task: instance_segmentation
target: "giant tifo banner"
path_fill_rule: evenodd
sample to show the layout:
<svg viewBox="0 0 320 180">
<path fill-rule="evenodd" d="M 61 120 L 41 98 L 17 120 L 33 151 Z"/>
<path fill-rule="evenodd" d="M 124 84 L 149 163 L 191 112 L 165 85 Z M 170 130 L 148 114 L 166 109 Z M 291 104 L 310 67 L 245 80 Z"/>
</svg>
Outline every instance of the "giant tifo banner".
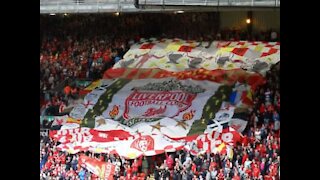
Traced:
<svg viewBox="0 0 320 180">
<path fill-rule="evenodd" d="M 207 113 L 211 110 L 211 106 L 220 106 L 218 101 L 212 102 L 216 91 L 218 90 L 221 84 L 209 81 L 198 81 L 190 79 L 182 80 L 178 80 L 174 78 L 163 78 L 159 79 L 141 79 L 135 80 L 119 79 L 107 88 L 98 92 L 90 102 L 86 97 L 84 103 L 74 108 L 70 114 L 71 118 L 82 119 L 82 126 L 94 127 L 94 123 L 95 117 L 100 116 L 106 119 L 113 119 L 127 126 L 131 126 L 138 122 L 150 122 L 167 117 L 177 120 L 192 121 L 202 118 L 205 105 Z M 222 98 L 227 99 L 226 94 Z M 91 96 L 90 92 L 87 96 Z M 94 121 L 90 123 L 89 121 Z"/>
<path fill-rule="evenodd" d="M 213 131 L 195 136 L 190 136 L 177 139 L 172 139 L 165 136 L 161 134 L 145 135 L 140 135 L 136 134 L 134 138 L 130 138 L 126 140 L 116 140 L 105 142 L 96 142 L 92 141 L 80 142 L 65 142 L 57 146 L 57 149 L 61 151 L 65 151 L 71 154 L 82 152 L 89 151 L 96 153 L 102 153 L 117 154 L 127 159 L 133 159 L 142 156 L 151 156 L 164 153 L 165 152 L 174 152 L 182 149 L 186 149 L 194 154 L 197 154 L 203 152 L 212 152 L 216 153 L 224 145 L 227 147 L 233 147 L 235 143 L 241 141 L 241 134 L 231 127 L 228 126 L 220 130 L 215 128 Z"/>
<path fill-rule="evenodd" d="M 280 61 L 280 43 L 276 42 L 259 42 L 237 41 L 219 41 L 205 42 L 187 41 L 179 39 L 165 39 L 157 40 L 148 40 L 145 42 L 140 42 L 131 46 L 130 50 L 124 55 L 124 59 L 114 65 L 113 69 L 122 68 L 157 68 L 173 72 L 176 72 L 201 68 L 209 70 L 223 69 L 224 70 L 230 70 L 242 68 L 252 72 L 260 72 L 262 73 L 268 70 L 272 64 L 275 64 Z"/>
<path fill-rule="evenodd" d="M 164 153 L 165 152 L 172 152 L 183 149 L 183 148 L 195 154 L 203 152 L 212 152 L 216 153 L 218 151 L 220 152 L 223 145 L 226 147 L 233 147 L 235 143 L 241 141 L 241 134 L 233 128 L 225 124 L 223 129 L 215 128 L 211 131 L 195 136 L 187 136 L 182 138 L 176 139 L 172 139 L 165 136 L 161 134 L 144 135 L 136 134 L 133 138 L 131 137 L 126 140 L 114 140 L 102 142 L 88 141 L 82 142 L 78 141 L 70 142 L 64 142 L 57 147 L 58 150 L 67 152 L 73 154 L 83 151 L 89 151 L 97 153 L 104 153 L 117 154 L 125 158 L 129 159 L 133 159 L 143 155 L 144 156 L 151 156 Z"/>
<path fill-rule="evenodd" d="M 78 141 L 70 142 L 65 142 L 57 146 L 57 149 L 61 151 L 65 151 L 71 154 L 82 152 L 89 151 L 96 153 L 102 153 L 117 154 L 125 158 L 129 159 L 133 159 L 143 155 L 144 156 L 151 156 L 164 153 L 165 152 L 174 152 L 182 149 L 185 145 L 184 141 L 179 141 L 173 140 L 160 134 L 152 135 L 140 135 L 136 134 L 134 138 L 130 138 L 126 140 L 117 140 L 101 142 L 89 141 L 82 142 Z"/>
</svg>

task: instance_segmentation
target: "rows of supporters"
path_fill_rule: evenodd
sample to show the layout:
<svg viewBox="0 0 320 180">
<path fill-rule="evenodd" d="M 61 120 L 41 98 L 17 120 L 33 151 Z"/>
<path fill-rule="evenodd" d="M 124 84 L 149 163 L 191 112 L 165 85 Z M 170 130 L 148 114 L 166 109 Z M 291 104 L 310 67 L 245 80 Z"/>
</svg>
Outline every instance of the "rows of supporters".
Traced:
<svg viewBox="0 0 320 180">
<path fill-rule="evenodd" d="M 266 31 L 256 32 L 249 34 L 246 29 L 220 29 L 219 20 L 219 15 L 217 12 L 203 13 L 165 14 L 155 14 L 151 13 L 143 14 L 121 14 L 117 16 L 110 14 L 94 14 L 72 15 L 64 16 L 60 15 L 54 16 L 42 15 L 40 17 L 40 104 L 41 114 L 48 115 L 55 115 L 64 109 L 59 106 L 68 106 L 69 98 L 77 98 L 79 90 L 75 85 L 71 83 L 74 79 L 96 79 L 101 78 L 101 74 L 115 63 L 121 59 L 132 43 L 139 41 L 140 37 L 156 37 L 177 38 L 199 40 L 251 40 L 274 41 L 279 40 L 279 34 L 271 30 Z M 55 107 L 48 111 L 43 110 L 49 107 Z M 69 86 L 64 92 L 60 89 Z"/>
</svg>

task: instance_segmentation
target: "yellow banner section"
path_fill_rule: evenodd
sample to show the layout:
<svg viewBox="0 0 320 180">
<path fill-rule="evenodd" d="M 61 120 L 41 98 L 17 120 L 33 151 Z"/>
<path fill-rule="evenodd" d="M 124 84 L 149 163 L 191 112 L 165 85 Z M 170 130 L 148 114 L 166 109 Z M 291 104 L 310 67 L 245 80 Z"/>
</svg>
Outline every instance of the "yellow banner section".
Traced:
<svg viewBox="0 0 320 180">
<path fill-rule="evenodd" d="M 166 51 L 168 52 L 173 51 L 173 52 L 178 51 L 181 46 L 181 43 L 172 43 L 168 45 L 165 50 Z"/>
<path fill-rule="evenodd" d="M 221 143 L 218 147 L 217 149 L 219 153 L 220 152 L 224 149 L 223 148 L 227 147 L 226 146 L 225 143 Z"/>
<path fill-rule="evenodd" d="M 264 47 L 264 46 L 261 45 L 257 45 L 254 50 L 260 52 L 261 52 Z"/>
<path fill-rule="evenodd" d="M 101 80 L 97 80 L 97 81 L 92 82 L 89 86 L 84 89 L 85 90 L 91 91 L 97 87 L 101 85 Z"/>
<path fill-rule="evenodd" d="M 67 119 L 67 123 L 74 123 L 81 124 L 81 120 L 76 119 L 69 117 Z"/>
<path fill-rule="evenodd" d="M 225 48 L 221 48 L 220 51 L 225 52 L 230 52 L 235 48 L 233 47 L 223 47 Z"/>
</svg>

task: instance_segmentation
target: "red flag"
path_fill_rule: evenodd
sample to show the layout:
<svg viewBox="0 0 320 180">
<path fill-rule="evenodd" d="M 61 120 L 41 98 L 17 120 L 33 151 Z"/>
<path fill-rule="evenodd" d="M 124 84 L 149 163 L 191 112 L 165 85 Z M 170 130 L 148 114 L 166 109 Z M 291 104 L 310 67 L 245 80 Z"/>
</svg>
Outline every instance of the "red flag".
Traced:
<svg viewBox="0 0 320 180">
<path fill-rule="evenodd" d="M 270 55 L 276 53 L 278 50 L 274 48 L 270 48 L 270 50 L 268 52 Z"/>
<path fill-rule="evenodd" d="M 146 43 L 148 44 L 144 44 L 139 48 L 142 49 L 152 49 L 154 45 L 153 43 Z"/>
<path fill-rule="evenodd" d="M 108 142 L 118 140 L 126 140 L 130 137 L 134 137 L 128 132 L 123 130 L 119 130 L 103 131 L 99 131 L 92 129 L 90 129 L 90 133 L 92 134 L 92 141 L 97 142 Z"/>
<path fill-rule="evenodd" d="M 248 48 L 235 48 L 232 50 L 232 54 L 233 53 L 240 56 L 245 56 L 243 55 L 247 52 Z"/>
<path fill-rule="evenodd" d="M 115 170 L 115 165 L 111 164 L 112 163 L 103 162 L 98 160 L 84 155 L 80 155 L 79 159 L 79 163 L 82 167 L 83 166 L 89 171 L 103 179 L 109 180 L 113 180 L 114 179 L 113 177 Z"/>
<path fill-rule="evenodd" d="M 186 46 L 184 45 L 180 47 L 178 51 L 187 52 L 191 52 L 192 48 L 191 46 Z"/>
<path fill-rule="evenodd" d="M 267 56 L 273 54 L 277 52 L 278 50 L 274 48 L 269 48 L 271 49 L 267 52 L 262 53 L 261 57 Z"/>
</svg>

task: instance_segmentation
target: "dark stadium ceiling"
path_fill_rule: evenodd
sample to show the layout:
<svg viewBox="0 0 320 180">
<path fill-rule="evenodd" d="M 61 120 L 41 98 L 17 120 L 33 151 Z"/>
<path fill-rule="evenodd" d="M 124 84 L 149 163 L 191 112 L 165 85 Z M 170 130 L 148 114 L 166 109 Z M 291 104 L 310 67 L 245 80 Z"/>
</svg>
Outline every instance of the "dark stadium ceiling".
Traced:
<svg viewBox="0 0 320 180">
<path fill-rule="evenodd" d="M 61 13 L 88 13 L 111 12 L 173 12 L 181 10 L 186 11 L 217 11 L 240 10 L 278 10 L 280 7 L 280 0 L 40 0 L 40 14 Z"/>
</svg>

